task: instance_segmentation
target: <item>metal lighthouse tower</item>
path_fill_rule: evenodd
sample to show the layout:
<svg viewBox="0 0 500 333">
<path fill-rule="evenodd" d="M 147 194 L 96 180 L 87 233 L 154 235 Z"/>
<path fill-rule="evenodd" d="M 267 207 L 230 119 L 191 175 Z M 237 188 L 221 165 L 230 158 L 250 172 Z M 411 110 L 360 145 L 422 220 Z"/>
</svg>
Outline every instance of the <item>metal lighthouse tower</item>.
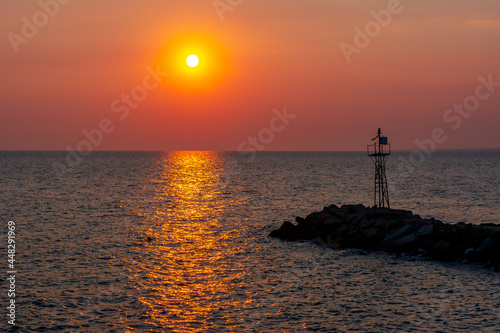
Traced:
<svg viewBox="0 0 500 333">
<path fill-rule="evenodd" d="M 371 158 L 375 165 L 374 197 L 374 205 L 378 207 L 385 207 L 390 208 L 389 196 L 387 180 L 385 163 L 388 157 L 391 153 L 391 149 L 387 137 L 383 136 L 379 127 L 377 136 L 371 140 L 374 141 L 373 145 L 367 145 L 367 153 Z"/>
</svg>

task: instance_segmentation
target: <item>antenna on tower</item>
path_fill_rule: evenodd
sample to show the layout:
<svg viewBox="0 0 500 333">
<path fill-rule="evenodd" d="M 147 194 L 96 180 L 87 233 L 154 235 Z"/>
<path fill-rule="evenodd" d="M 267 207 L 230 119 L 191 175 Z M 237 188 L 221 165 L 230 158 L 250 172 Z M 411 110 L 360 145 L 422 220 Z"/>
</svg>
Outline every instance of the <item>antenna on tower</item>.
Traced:
<svg viewBox="0 0 500 333">
<path fill-rule="evenodd" d="M 387 137 L 383 136 L 380 128 L 379 127 L 376 137 L 371 140 L 374 141 L 373 145 L 367 145 L 367 153 L 371 158 L 375 165 L 374 197 L 374 205 L 378 207 L 385 207 L 390 208 L 389 196 L 385 163 L 388 157 L 391 153 L 391 148 L 389 143 Z"/>
</svg>

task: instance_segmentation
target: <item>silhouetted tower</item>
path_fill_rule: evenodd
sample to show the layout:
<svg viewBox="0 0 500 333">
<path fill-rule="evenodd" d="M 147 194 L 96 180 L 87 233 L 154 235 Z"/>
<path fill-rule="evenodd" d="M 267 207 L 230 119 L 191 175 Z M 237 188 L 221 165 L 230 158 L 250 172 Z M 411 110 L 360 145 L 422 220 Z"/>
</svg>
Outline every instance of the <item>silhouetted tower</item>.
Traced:
<svg viewBox="0 0 500 333">
<path fill-rule="evenodd" d="M 374 204 L 378 207 L 386 207 L 390 208 L 386 171 L 385 163 L 388 157 L 391 153 L 391 149 L 387 137 L 382 136 L 381 130 L 379 127 L 377 136 L 371 140 L 374 141 L 373 145 L 367 145 L 367 150 L 368 156 L 370 156 L 375 165 L 374 197 Z"/>
</svg>

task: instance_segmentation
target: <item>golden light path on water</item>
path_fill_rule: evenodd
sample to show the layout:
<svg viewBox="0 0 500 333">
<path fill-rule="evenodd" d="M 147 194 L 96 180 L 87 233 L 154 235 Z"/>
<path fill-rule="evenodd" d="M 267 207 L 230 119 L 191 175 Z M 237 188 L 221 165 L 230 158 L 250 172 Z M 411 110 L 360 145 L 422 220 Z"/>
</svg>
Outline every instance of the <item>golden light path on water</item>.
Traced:
<svg viewBox="0 0 500 333">
<path fill-rule="evenodd" d="M 168 328 L 173 332 L 204 331 L 209 318 L 213 318 L 213 311 L 220 308 L 237 307 L 229 297 L 220 296 L 228 293 L 232 287 L 231 282 L 244 274 L 243 264 L 227 260 L 242 250 L 228 244 L 228 240 L 237 238 L 242 231 L 237 228 L 224 227 L 223 220 L 238 204 L 226 191 L 229 172 L 228 167 L 220 154 L 209 152 L 173 152 L 165 154 L 159 166 L 160 170 L 156 179 L 156 192 L 152 207 L 141 211 L 142 216 L 153 222 L 147 233 L 151 240 L 145 244 L 143 254 L 136 264 L 142 269 L 144 278 L 138 281 L 142 288 L 149 289 L 151 297 L 146 297 L 140 300 L 149 307 L 151 324 L 159 326 L 163 329 Z"/>
</svg>

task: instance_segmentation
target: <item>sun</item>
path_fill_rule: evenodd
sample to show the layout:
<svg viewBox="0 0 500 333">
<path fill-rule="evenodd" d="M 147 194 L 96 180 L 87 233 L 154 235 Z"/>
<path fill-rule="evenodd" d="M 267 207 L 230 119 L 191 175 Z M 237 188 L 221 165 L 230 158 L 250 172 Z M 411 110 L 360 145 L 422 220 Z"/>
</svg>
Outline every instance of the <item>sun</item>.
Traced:
<svg viewBox="0 0 500 333">
<path fill-rule="evenodd" d="M 196 67 L 199 63 L 199 59 L 196 55 L 192 54 L 187 57 L 186 62 L 189 67 Z"/>
<path fill-rule="evenodd" d="M 173 37 L 165 42 L 165 46 L 161 48 L 156 61 L 158 67 L 157 71 L 160 72 L 168 73 L 168 79 L 164 80 L 163 84 L 173 90 L 188 94 L 194 94 L 203 93 L 214 89 L 221 84 L 230 73 L 230 58 L 224 47 L 216 40 L 203 34 L 188 32 Z"/>
</svg>

